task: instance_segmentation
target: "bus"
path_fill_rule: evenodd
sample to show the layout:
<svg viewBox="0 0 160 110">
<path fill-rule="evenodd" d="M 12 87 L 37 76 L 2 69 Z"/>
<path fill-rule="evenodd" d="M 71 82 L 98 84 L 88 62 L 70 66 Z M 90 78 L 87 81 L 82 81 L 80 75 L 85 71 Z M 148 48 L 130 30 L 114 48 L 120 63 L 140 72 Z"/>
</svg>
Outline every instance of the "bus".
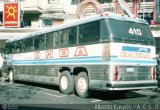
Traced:
<svg viewBox="0 0 160 110">
<path fill-rule="evenodd" d="M 33 82 L 46 84 L 57 85 L 61 93 L 67 94 L 76 93 L 80 97 L 88 97 L 92 90 L 107 91 L 126 91 L 142 89 L 153 89 L 157 87 L 156 75 L 156 71 L 155 46 L 155 41 L 150 30 L 149 26 L 146 21 L 136 18 L 131 18 L 126 16 L 122 16 L 114 14 L 102 14 L 98 15 L 95 15 L 79 19 L 71 22 L 67 22 L 61 25 L 56 26 L 52 27 L 30 34 L 13 38 L 6 41 L 5 52 L 6 61 L 8 61 L 3 65 L 7 68 L 8 72 L 13 74 L 13 79 L 16 80 Z"/>
</svg>

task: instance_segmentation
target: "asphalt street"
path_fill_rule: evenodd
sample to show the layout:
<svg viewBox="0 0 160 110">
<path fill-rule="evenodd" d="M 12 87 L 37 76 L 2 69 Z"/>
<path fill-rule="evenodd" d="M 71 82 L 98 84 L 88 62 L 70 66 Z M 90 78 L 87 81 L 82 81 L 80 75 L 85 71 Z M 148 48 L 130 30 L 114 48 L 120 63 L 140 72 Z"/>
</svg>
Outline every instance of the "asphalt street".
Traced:
<svg viewBox="0 0 160 110">
<path fill-rule="evenodd" d="M 74 94 L 66 95 L 59 92 L 58 87 L 51 85 L 44 85 L 28 83 L 15 83 L 11 84 L 7 82 L 6 81 L 5 85 L 0 84 L 0 101 L 1 107 L 0 105 L 0 110 L 23 109 L 32 109 L 27 107 L 29 107 L 36 108 L 36 110 L 41 108 L 45 108 L 48 109 L 46 110 L 55 108 L 58 109 L 89 109 L 105 109 L 109 110 L 109 108 L 112 109 L 120 110 L 123 108 L 116 109 L 116 104 L 117 106 L 121 105 L 125 105 L 125 107 L 129 107 L 134 108 L 131 106 L 135 105 L 139 105 L 143 107 L 144 109 L 143 105 L 145 104 L 145 108 L 149 109 L 150 105 L 152 105 L 151 109 L 155 110 L 159 110 L 160 108 L 160 88 L 159 88 L 155 90 L 143 90 L 131 91 L 125 94 L 124 95 L 110 92 L 106 92 L 92 91 L 92 93 L 91 97 L 87 98 L 81 98 L 77 96 Z"/>
</svg>

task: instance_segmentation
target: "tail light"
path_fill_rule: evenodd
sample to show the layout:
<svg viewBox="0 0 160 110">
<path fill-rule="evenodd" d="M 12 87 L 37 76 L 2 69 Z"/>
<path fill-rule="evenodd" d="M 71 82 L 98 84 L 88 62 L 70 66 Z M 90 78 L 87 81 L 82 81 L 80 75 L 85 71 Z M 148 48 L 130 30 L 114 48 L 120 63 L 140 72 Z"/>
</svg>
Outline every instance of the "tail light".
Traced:
<svg viewBox="0 0 160 110">
<path fill-rule="evenodd" d="M 115 66 L 114 69 L 114 81 L 117 81 L 118 79 L 118 66 Z"/>
<path fill-rule="evenodd" d="M 154 79 L 155 81 L 156 77 L 156 68 L 154 67 L 152 67 L 152 79 Z"/>
</svg>

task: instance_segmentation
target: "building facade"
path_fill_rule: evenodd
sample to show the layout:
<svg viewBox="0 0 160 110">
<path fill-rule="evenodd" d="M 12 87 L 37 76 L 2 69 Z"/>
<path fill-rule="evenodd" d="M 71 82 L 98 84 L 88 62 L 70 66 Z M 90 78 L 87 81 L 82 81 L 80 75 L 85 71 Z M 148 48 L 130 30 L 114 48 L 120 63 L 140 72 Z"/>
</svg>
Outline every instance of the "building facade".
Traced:
<svg viewBox="0 0 160 110">
<path fill-rule="evenodd" d="M 74 20 L 72 19 L 77 19 L 77 10 L 79 7 L 79 3 L 85 0 L 0 0 L 0 34 L 1 32 L 0 39 L 3 40 L 3 41 L 12 37 L 17 37 L 23 34 L 26 34 L 40 30 L 46 27 L 59 25 L 60 24 L 64 22 Z M 20 4 L 20 27 L 18 28 L 7 28 L 3 27 L 3 6 L 5 2 L 19 2 Z M 152 20 L 153 20 L 154 16 L 153 12 L 155 11 L 154 6 L 154 0 L 141 0 L 138 6 L 138 17 L 147 20 L 150 25 Z M 97 0 L 101 5 L 97 8 L 102 8 L 103 12 L 116 13 L 116 6 L 114 0 Z M 95 11 L 93 6 L 92 5 L 88 5 L 85 10 L 84 9 L 86 15 L 90 15 L 95 14 Z M 133 10 L 133 6 L 131 1 L 135 1 L 133 0 L 125 0 L 128 4 L 128 5 L 132 11 Z M 153 30 L 153 35 L 157 37 L 160 37 L 159 32 L 159 30 Z M 0 46 L 1 49 L 4 46 Z M 156 6 L 160 6 L 160 4 Z M 87 0 L 90 1 L 92 0 Z"/>
<path fill-rule="evenodd" d="M 47 26 L 56 25 L 57 22 L 61 22 L 66 19 L 66 18 L 68 15 L 69 14 L 75 13 L 76 8 L 74 4 L 75 4 L 74 0 L 11 0 L 5 1 L 7 0 L 1 0 L 0 3 L 0 17 L 1 25 L 2 27 L 3 17 L 3 3 L 10 1 L 11 2 L 16 1 L 20 2 L 21 18 L 21 26 L 22 28 L 29 27 L 43 27 Z"/>
<path fill-rule="evenodd" d="M 76 14 L 78 3 L 85 0 L 0 0 L 0 24 L 2 27 L 3 21 L 3 3 L 6 2 L 12 2 L 16 1 L 20 2 L 21 18 L 21 28 L 32 27 L 43 27 L 56 25 L 62 23 L 67 20 L 74 19 L 76 16 Z M 149 22 L 150 23 L 153 18 L 153 0 L 141 0 L 140 4 L 139 2 L 138 14 L 140 18 L 144 18 L 148 20 Z M 101 5 L 105 13 L 106 12 L 115 13 L 115 4 L 113 1 L 115 0 L 97 0 Z M 90 6 L 88 6 L 86 10 L 85 9 L 86 13 L 92 13 L 93 15 L 94 9 Z M 132 9 L 132 7 L 131 0 L 126 0 L 126 3 L 127 1 L 129 7 Z M 90 1 L 92 0 L 88 0 Z"/>
</svg>

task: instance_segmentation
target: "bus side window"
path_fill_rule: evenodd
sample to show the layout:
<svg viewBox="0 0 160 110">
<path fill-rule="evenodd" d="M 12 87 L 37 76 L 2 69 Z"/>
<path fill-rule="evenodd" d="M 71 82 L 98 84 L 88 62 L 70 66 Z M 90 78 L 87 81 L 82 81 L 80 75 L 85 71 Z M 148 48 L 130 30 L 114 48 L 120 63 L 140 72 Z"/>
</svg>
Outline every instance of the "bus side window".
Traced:
<svg viewBox="0 0 160 110">
<path fill-rule="evenodd" d="M 53 47 L 53 32 L 51 33 L 46 34 L 46 48 L 49 49 Z"/>
<path fill-rule="evenodd" d="M 10 52 L 8 53 L 15 53 L 15 42 L 14 42 L 10 44 L 9 46 L 10 50 L 9 48 Z"/>
<path fill-rule="evenodd" d="M 6 44 L 6 51 L 5 49 L 6 53 L 9 53 L 10 54 L 15 52 L 15 42 L 11 42 L 13 43 Z"/>
<path fill-rule="evenodd" d="M 10 51 L 9 44 L 6 44 L 5 49 L 5 53 L 10 53 Z"/>
<path fill-rule="evenodd" d="M 110 39 L 109 36 L 110 38 L 109 31 L 107 26 L 107 22 L 105 20 L 101 20 L 100 23 L 100 39 L 101 43 L 105 42 L 109 42 L 110 40 Z"/>
<path fill-rule="evenodd" d="M 37 50 L 41 50 L 45 49 L 46 45 L 45 47 L 45 35 L 43 34 L 44 35 L 39 35 L 34 37 L 34 49 Z"/>
<path fill-rule="evenodd" d="M 17 41 L 16 44 L 16 51 L 17 53 L 22 52 L 24 52 L 24 45 L 23 40 L 19 40 L 21 41 Z"/>
<path fill-rule="evenodd" d="M 69 31 L 69 45 L 75 45 L 77 42 L 77 27 L 72 27 Z"/>
<path fill-rule="evenodd" d="M 72 27 L 70 28 L 64 29 L 59 32 L 60 40 L 60 46 L 66 46 L 75 45 L 77 42 L 77 27 Z"/>
<path fill-rule="evenodd" d="M 65 29 L 61 31 L 60 32 L 60 46 L 64 46 L 68 45 L 69 35 L 69 29 Z"/>
<path fill-rule="evenodd" d="M 53 37 L 54 37 L 53 40 L 53 47 L 58 47 L 59 45 L 59 39 L 58 32 L 54 32 Z"/>
<path fill-rule="evenodd" d="M 58 34 L 58 32 L 52 32 L 47 34 L 46 35 L 46 48 L 49 49 L 58 47 L 59 43 L 58 37 L 59 39 Z"/>
<path fill-rule="evenodd" d="M 100 22 L 98 21 L 94 21 L 96 22 L 93 22 L 85 24 L 79 26 L 79 43 L 82 44 L 93 43 L 101 41 L 100 40 Z"/>
<path fill-rule="evenodd" d="M 25 44 L 25 49 L 24 49 L 26 52 L 33 51 L 33 38 L 32 37 L 30 38 L 25 39 L 25 41 L 24 46 Z"/>
<path fill-rule="evenodd" d="M 44 35 L 40 35 L 39 38 L 39 49 L 42 50 L 46 48 L 45 41 L 45 35 L 43 34 Z"/>
<path fill-rule="evenodd" d="M 39 50 L 39 45 L 40 39 L 39 41 L 39 36 L 35 36 L 34 39 L 34 48 L 35 50 Z"/>
</svg>

